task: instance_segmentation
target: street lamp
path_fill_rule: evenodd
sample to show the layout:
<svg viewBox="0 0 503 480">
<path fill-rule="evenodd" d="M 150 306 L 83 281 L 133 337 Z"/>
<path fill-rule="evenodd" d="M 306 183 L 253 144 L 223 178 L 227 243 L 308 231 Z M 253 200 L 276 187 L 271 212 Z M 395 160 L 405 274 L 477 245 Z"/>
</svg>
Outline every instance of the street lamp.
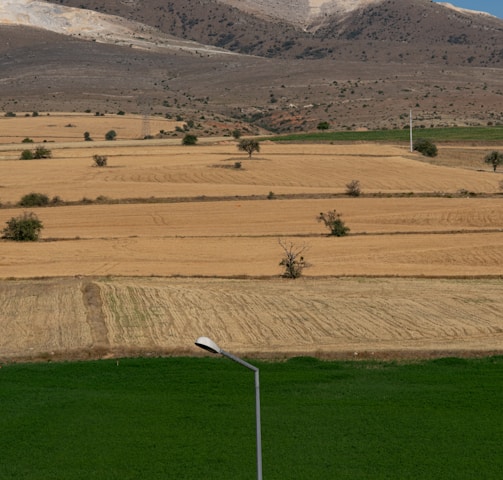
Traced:
<svg viewBox="0 0 503 480">
<path fill-rule="evenodd" d="M 223 350 L 212 340 L 206 337 L 199 337 L 195 343 L 198 347 L 215 354 L 221 354 L 251 370 L 254 372 L 255 382 L 256 412 L 256 442 L 257 476 L 257 480 L 262 480 L 262 459 L 261 436 L 260 404 L 259 369 L 256 367 L 230 353 Z"/>
</svg>

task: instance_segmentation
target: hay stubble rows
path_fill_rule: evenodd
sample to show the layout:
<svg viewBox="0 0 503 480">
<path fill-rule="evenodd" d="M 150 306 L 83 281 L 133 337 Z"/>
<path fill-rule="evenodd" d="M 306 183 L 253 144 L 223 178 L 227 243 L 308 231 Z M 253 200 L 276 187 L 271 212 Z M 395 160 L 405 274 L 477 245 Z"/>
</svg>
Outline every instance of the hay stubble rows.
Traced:
<svg viewBox="0 0 503 480">
<path fill-rule="evenodd" d="M 73 202 L 86 198 L 106 197 L 123 203 L 71 205 L 33 209 L 44 222 L 43 242 L 28 244 L 2 242 L 0 263 L 3 336 L 0 357 L 37 357 L 47 352 L 98 355 L 113 352 L 184 352 L 198 333 L 212 334 L 239 352 L 279 354 L 318 353 L 328 355 L 344 351 L 495 351 L 501 348 L 501 277 L 503 270 L 503 199 L 498 193 L 500 175 L 459 161 L 455 167 L 425 163 L 403 145 L 360 144 L 342 145 L 273 144 L 265 141 L 255 159 L 247 160 L 230 139 L 187 148 L 171 141 L 135 142 L 132 128 L 129 140 L 112 144 L 83 142 L 51 144 L 54 158 L 40 161 L 17 161 L 20 145 L 4 144 L 1 151 L 0 224 L 21 211 L 15 204 L 23 194 L 35 191 Z M 294 283 L 279 279 L 281 250 L 277 238 L 308 246 L 306 279 Z M 328 238 L 315 215 L 336 207 L 351 229 L 350 237 Z M 354 178 L 360 180 L 365 196 L 358 198 L 343 197 L 346 183 Z M 109 167 L 92 167 L 92 154 L 107 154 Z M 446 164 L 469 147 L 449 146 Z M 476 198 L 463 198 L 455 193 L 462 189 L 477 193 Z M 237 160 L 243 161 L 241 170 L 232 167 Z M 146 203 L 152 196 L 166 201 Z M 272 191 L 277 199 L 264 199 Z M 476 148 L 483 158 L 484 146 Z"/>
</svg>

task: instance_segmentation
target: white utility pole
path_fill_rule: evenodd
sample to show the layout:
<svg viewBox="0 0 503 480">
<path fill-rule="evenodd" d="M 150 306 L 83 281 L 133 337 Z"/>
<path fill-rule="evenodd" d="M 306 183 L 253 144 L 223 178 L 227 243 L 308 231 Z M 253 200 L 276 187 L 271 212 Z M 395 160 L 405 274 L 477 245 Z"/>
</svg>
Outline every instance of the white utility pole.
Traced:
<svg viewBox="0 0 503 480">
<path fill-rule="evenodd" d="M 410 111 L 410 152 L 413 152 L 413 139 L 412 122 L 412 108 Z"/>
</svg>

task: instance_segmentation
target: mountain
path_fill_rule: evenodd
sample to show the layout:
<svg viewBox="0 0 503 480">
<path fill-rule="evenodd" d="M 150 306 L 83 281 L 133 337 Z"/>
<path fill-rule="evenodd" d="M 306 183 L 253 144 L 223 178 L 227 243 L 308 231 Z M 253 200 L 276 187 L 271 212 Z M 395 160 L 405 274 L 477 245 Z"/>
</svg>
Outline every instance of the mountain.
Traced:
<svg viewBox="0 0 503 480">
<path fill-rule="evenodd" d="M 54 0 L 48 1 L 4 0 L 0 6 L 0 108 L 7 110 L 81 109 L 143 111 L 148 107 L 153 113 L 188 116 L 237 121 L 277 131 L 287 131 L 314 128 L 319 121 L 326 120 L 340 128 L 402 128 L 405 113 L 412 107 L 425 125 L 480 124 L 501 122 L 501 69 L 503 65 L 503 21 L 494 17 L 424 0 L 152 0 Z"/>
<path fill-rule="evenodd" d="M 54 4 L 83 7 L 103 13 L 121 16 L 156 28 L 163 32 L 177 37 L 227 49 L 235 52 L 273 58 L 323 58 L 348 61 L 358 59 L 381 62 L 399 62 L 413 58 L 414 63 L 456 64 L 497 65 L 503 63 L 503 21 L 491 16 L 459 9 L 425 0 L 335 0 L 324 2 L 320 0 L 131 0 L 109 0 L 105 2 L 98 0 L 51 0 Z"/>
</svg>

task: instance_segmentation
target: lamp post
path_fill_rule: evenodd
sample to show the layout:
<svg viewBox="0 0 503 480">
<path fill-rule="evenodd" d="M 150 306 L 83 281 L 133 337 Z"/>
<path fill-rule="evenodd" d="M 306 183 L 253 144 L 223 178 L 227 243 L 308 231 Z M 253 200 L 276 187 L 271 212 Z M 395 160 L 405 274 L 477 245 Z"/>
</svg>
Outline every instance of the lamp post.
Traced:
<svg viewBox="0 0 503 480">
<path fill-rule="evenodd" d="M 262 480 L 262 458 L 261 435 L 260 403 L 259 369 L 238 357 L 221 349 L 214 341 L 206 337 L 199 337 L 195 343 L 198 347 L 215 354 L 220 354 L 240 364 L 254 372 L 255 382 L 256 414 L 256 450 L 257 472 L 257 479 Z"/>
</svg>

